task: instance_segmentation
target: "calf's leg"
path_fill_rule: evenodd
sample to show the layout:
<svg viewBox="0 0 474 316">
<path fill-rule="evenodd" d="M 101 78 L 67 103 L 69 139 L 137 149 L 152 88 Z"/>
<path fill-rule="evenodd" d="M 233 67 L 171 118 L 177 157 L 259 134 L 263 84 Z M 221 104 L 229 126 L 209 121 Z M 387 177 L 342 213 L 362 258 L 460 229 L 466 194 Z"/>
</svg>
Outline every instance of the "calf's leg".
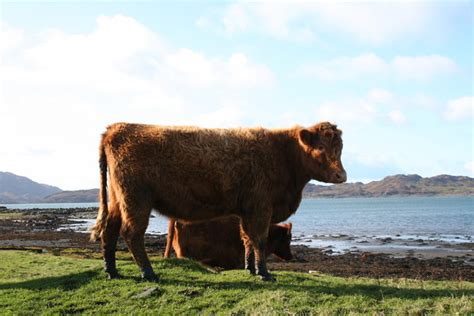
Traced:
<svg viewBox="0 0 474 316">
<path fill-rule="evenodd" d="M 242 224 L 241 226 L 241 237 L 244 247 L 244 269 L 248 270 L 252 275 L 256 275 L 255 266 L 255 260 L 254 251 L 250 239 L 245 233 L 242 228 Z"/>
<path fill-rule="evenodd" d="M 132 213 L 125 211 L 126 217 L 122 226 L 122 234 L 135 261 L 142 272 L 143 279 L 150 281 L 157 281 L 158 279 L 153 270 L 145 249 L 144 241 L 144 237 L 148 224 L 151 208 L 145 209 L 136 209 L 134 213 Z"/>
</svg>

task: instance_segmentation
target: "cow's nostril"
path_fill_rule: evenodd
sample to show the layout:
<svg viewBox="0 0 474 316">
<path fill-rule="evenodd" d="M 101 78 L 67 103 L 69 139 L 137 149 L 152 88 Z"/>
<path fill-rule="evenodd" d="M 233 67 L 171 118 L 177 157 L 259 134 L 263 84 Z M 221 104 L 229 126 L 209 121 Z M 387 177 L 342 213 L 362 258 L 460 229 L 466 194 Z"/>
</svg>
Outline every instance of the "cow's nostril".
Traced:
<svg viewBox="0 0 474 316">
<path fill-rule="evenodd" d="M 337 181 L 343 182 L 346 181 L 346 173 L 344 172 L 337 172 L 335 175 L 336 182 Z"/>
</svg>

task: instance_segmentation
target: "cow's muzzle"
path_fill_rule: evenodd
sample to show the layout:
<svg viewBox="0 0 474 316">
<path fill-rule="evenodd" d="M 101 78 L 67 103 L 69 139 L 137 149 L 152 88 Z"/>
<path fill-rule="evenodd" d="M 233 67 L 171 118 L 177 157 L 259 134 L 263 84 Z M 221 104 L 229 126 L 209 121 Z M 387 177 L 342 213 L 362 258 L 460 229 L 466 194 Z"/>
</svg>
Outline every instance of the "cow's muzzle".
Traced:
<svg viewBox="0 0 474 316">
<path fill-rule="evenodd" d="M 342 171 L 338 171 L 334 173 L 333 177 L 331 182 L 334 183 L 342 183 L 346 182 L 347 178 L 347 175 L 345 171 L 343 169 Z"/>
</svg>

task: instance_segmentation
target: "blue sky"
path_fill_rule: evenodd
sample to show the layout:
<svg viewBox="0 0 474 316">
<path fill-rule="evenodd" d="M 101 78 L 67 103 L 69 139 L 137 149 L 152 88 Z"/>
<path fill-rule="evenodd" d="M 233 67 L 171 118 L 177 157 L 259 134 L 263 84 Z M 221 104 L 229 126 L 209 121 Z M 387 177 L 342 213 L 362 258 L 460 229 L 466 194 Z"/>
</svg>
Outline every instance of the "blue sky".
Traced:
<svg viewBox="0 0 474 316">
<path fill-rule="evenodd" d="M 0 152 L 0 170 L 9 171 L 66 189 L 92 188 L 98 186 L 97 147 L 100 134 L 108 123 L 123 121 L 177 125 L 188 124 L 211 127 L 262 126 L 269 128 L 312 124 L 326 119 L 337 123 L 344 132 L 343 160 L 350 181 L 372 181 L 397 173 L 416 173 L 426 177 L 442 173 L 474 176 L 473 119 L 473 3 L 468 1 L 378 2 L 199 2 L 195 3 L 181 2 L 138 3 L 76 2 L 48 3 L 36 2 L 0 3 L 0 131 L 4 136 Z"/>
</svg>

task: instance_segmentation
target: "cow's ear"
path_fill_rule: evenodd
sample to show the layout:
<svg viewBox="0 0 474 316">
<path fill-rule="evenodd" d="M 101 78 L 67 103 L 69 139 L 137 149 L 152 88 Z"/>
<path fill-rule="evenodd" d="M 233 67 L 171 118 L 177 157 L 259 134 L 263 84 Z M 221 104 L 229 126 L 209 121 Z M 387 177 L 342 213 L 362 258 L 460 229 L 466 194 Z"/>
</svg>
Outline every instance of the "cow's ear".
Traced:
<svg viewBox="0 0 474 316">
<path fill-rule="evenodd" d="M 299 132 L 299 139 L 301 143 L 307 146 L 311 146 L 312 144 L 312 134 L 309 130 L 305 129 L 301 129 Z"/>
</svg>

